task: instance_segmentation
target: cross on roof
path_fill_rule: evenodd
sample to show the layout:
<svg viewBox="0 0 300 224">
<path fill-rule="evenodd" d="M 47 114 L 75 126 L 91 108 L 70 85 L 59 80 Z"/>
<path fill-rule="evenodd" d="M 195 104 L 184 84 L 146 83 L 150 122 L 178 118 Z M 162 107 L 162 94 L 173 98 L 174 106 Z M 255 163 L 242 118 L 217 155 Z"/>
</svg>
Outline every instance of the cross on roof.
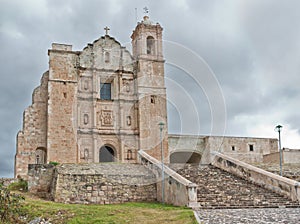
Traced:
<svg viewBox="0 0 300 224">
<path fill-rule="evenodd" d="M 147 6 L 146 5 L 143 9 L 145 14 L 149 14 L 149 10 Z"/>
<path fill-rule="evenodd" d="M 105 30 L 105 34 L 108 35 L 108 33 L 110 29 L 110 28 L 106 26 L 104 29 Z"/>
</svg>

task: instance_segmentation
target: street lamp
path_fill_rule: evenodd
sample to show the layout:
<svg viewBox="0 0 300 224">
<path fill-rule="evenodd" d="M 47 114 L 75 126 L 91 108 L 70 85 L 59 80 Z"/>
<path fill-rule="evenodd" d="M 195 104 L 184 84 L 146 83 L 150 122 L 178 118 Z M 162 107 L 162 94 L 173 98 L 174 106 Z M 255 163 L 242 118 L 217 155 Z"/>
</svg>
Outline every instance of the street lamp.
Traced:
<svg viewBox="0 0 300 224">
<path fill-rule="evenodd" d="M 161 122 L 157 125 L 159 125 L 160 133 L 161 153 L 161 159 L 162 179 L 161 184 L 162 186 L 161 185 L 162 192 L 162 202 L 164 205 L 164 157 L 163 146 L 162 133 L 164 125 L 164 124 L 165 123 Z"/>
<path fill-rule="evenodd" d="M 280 174 L 282 177 L 282 156 L 281 141 L 281 131 L 283 126 L 279 125 L 278 124 L 275 128 L 275 131 L 277 131 L 279 135 L 279 145 L 280 159 Z"/>
</svg>

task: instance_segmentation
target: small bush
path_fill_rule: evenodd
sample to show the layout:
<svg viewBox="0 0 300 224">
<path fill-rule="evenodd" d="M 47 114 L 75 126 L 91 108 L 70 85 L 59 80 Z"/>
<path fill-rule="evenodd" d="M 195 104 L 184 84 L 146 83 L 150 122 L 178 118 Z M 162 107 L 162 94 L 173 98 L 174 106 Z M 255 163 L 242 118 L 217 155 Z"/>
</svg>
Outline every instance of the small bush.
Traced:
<svg viewBox="0 0 300 224">
<path fill-rule="evenodd" d="M 27 181 L 23 180 L 24 179 L 19 179 L 18 182 L 13 183 L 8 186 L 9 191 L 10 190 L 14 190 L 13 191 L 15 190 L 25 192 L 28 190 L 28 185 Z"/>
<path fill-rule="evenodd" d="M 59 163 L 54 161 L 50 161 L 49 164 L 51 164 L 55 166 L 59 165 Z"/>
<path fill-rule="evenodd" d="M 0 222 L 3 223 L 22 223 L 22 222 L 19 217 L 23 214 L 22 209 L 23 207 L 21 201 L 23 201 L 24 197 L 20 195 L 16 194 L 10 192 L 10 190 L 2 185 L 0 185 Z"/>
</svg>

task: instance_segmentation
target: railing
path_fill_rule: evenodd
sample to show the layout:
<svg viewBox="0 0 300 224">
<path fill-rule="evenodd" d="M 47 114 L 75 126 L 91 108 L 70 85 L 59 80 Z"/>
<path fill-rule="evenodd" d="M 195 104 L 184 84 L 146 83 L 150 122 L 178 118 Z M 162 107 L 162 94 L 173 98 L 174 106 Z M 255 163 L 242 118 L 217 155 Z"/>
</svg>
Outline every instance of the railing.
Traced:
<svg viewBox="0 0 300 224">
<path fill-rule="evenodd" d="M 157 201 L 163 201 L 168 204 L 176 205 L 177 206 L 198 207 L 197 196 L 197 184 L 193 183 L 180 175 L 173 170 L 166 166 L 164 166 L 164 181 L 162 182 L 162 164 L 156 159 L 147 154 L 145 151 L 140 150 L 138 153 L 139 162 L 151 170 L 156 175 L 157 179 Z M 164 187 L 162 187 L 162 183 L 164 182 Z M 162 193 L 162 189 L 164 189 L 163 195 Z"/>
<path fill-rule="evenodd" d="M 248 180 L 265 188 L 273 191 L 278 193 L 282 195 L 286 195 L 294 201 L 300 202 L 300 183 L 294 180 L 289 179 L 275 174 L 261 169 L 235 159 L 223 154 L 214 151 L 214 158 L 211 164 L 217 167 L 228 172 L 236 175 L 244 179 Z"/>
</svg>

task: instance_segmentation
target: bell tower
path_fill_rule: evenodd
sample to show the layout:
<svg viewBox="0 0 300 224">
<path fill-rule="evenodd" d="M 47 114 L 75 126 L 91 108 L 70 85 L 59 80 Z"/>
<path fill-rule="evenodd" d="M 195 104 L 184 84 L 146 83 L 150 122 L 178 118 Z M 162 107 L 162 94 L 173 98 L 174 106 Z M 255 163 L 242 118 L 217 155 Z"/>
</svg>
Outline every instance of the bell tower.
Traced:
<svg viewBox="0 0 300 224">
<path fill-rule="evenodd" d="M 166 91 L 164 77 L 164 62 L 162 47 L 162 28 L 159 23 L 154 24 L 150 20 L 148 16 L 144 16 L 143 21 L 139 22 L 136 27 L 131 36 L 132 42 L 133 56 L 137 64 L 137 78 L 138 109 L 139 139 L 139 148 L 146 151 L 149 154 L 159 160 L 161 160 L 161 142 L 164 153 L 165 162 L 168 162 L 169 158 L 168 147 L 168 136 L 167 113 Z M 161 130 L 159 125 L 162 121 L 165 124 Z"/>
</svg>

